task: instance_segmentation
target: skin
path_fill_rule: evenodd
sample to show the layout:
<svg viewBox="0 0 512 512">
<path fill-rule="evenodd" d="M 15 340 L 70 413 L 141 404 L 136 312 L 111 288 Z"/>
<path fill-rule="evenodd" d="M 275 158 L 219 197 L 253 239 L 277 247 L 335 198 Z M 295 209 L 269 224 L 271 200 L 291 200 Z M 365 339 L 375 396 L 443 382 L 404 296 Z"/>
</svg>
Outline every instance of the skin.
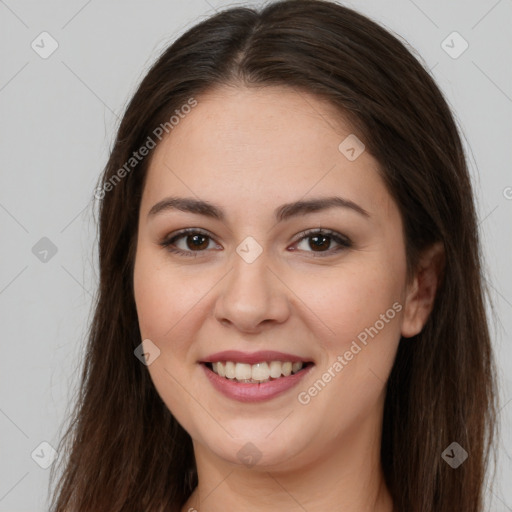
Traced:
<svg viewBox="0 0 512 512">
<path fill-rule="evenodd" d="M 410 337 L 420 332 L 431 310 L 438 280 L 440 246 L 425 253 L 420 268 L 411 282 L 406 281 L 405 245 L 400 213 L 378 173 L 378 163 L 367 150 L 351 162 L 337 148 L 353 129 L 329 104 L 309 94 L 278 87 L 251 89 L 241 87 L 217 88 L 198 98 L 198 104 L 153 151 L 141 202 L 134 276 L 134 291 L 142 340 L 150 340 L 161 352 L 148 368 L 156 389 L 174 416 L 192 437 L 200 483 L 181 510 L 205 512 L 232 510 L 259 511 L 321 511 L 335 508 L 347 512 L 392 512 L 392 503 L 380 465 L 381 426 L 386 384 L 401 336 Z M 245 404 L 226 397 L 212 387 L 198 361 L 215 352 L 230 349 L 248 352 L 269 349 L 298 355 L 316 364 L 299 385 L 269 401 Z M 402 309 L 349 361 L 308 404 L 299 403 L 298 394 L 309 389 L 365 329 L 373 325 L 397 302 Z M 273 210 L 286 202 L 338 195 L 357 203 L 369 213 L 368 218 L 348 208 L 332 208 L 276 222 Z M 147 217 L 152 206 L 169 195 L 207 200 L 225 210 L 225 221 L 173 209 Z M 159 244 L 182 228 L 198 228 L 210 234 L 193 258 L 174 254 Z M 338 243 L 330 239 L 318 250 L 311 239 L 296 237 L 304 230 L 328 228 L 349 238 L 353 245 L 336 253 Z M 250 264 L 239 256 L 235 248 L 249 235 L 259 243 L 263 252 Z M 249 441 L 261 454 L 257 464 L 248 468 L 236 454 Z M 177 247 L 193 253 L 194 247 L 190 234 L 174 242 Z"/>
</svg>

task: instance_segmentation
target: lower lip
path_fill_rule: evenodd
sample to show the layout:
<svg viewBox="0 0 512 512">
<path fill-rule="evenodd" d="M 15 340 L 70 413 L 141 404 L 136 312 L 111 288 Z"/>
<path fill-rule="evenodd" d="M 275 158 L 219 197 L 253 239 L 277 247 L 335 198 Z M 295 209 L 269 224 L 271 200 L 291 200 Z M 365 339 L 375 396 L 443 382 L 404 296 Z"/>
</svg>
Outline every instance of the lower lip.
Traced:
<svg viewBox="0 0 512 512">
<path fill-rule="evenodd" d="M 229 398 L 242 402 L 256 402 L 269 400 L 281 394 L 295 386 L 310 370 L 315 365 L 311 364 L 304 369 L 292 375 L 264 383 L 240 383 L 220 376 L 208 368 L 205 364 L 201 364 L 209 380 L 215 388 Z"/>
</svg>

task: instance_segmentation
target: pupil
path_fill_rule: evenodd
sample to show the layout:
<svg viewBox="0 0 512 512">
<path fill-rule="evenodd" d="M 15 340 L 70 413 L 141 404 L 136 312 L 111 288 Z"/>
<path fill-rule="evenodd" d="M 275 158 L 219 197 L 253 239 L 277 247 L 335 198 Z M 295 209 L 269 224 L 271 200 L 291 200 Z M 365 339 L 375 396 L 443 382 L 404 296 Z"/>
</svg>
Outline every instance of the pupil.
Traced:
<svg viewBox="0 0 512 512">
<path fill-rule="evenodd" d="M 207 237 L 203 235 L 193 235 L 188 237 L 191 238 L 195 241 L 192 242 L 192 244 L 188 244 L 190 249 L 192 249 L 205 248 L 200 246 L 204 245 L 204 239 L 205 241 Z M 199 240 L 197 239 L 203 239 L 203 243 L 199 242 L 200 243 L 195 243 Z M 206 242 L 206 246 L 208 245 Z"/>
<path fill-rule="evenodd" d="M 314 244 L 315 244 L 312 248 L 316 247 L 317 248 L 322 248 L 322 246 L 324 246 L 323 248 L 328 248 L 329 244 L 328 239 L 330 238 L 327 236 L 313 236 L 312 239 L 314 240 Z M 318 245 L 317 242 L 320 239 L 327 240 L 327 244 L 326 247 L 325 247 L 325 243 L 323 244 Z"/>
</svg>

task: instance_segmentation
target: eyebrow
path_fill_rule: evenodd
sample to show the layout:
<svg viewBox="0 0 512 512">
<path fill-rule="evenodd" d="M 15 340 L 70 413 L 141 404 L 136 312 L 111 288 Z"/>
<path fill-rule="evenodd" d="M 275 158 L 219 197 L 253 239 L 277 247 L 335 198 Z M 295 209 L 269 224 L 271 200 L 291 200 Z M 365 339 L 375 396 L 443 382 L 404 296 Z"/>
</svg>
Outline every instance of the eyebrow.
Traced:
<svg viewBox="0 0 512 512">
<path fill-rule="evenodd" d="M 370 214 L 362 207 L 350 200 L 335 196 L 331 197 L 314 198 L 304 201 L 298 201 L 284 204 L 274 210 L 274 215 L 277 221 L 280 222 L 296 216 L 312 213 L 336 207 L 350 209 L 369 219 Z M 221 208 L 209 202 L 193 198 L 183 197 L 167 197 L 154 205 L 148 213 L 148 217 L 153 217 L 161 213 L 171 210 L 177 210 L 201 215 L 223 221 L 225 220 L 225 214 Z"/>
</svg>

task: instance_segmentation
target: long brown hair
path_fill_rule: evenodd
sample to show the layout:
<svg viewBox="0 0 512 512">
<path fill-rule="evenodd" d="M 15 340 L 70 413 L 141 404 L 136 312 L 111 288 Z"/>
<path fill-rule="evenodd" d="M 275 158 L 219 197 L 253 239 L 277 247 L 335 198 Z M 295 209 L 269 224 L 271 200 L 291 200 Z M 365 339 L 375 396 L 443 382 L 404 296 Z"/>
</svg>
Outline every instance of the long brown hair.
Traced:
<svg viewBox="0 0 512 512">
<path fill-rule="evenodd" d="M 324 0 L 283 0 L 257 10 L 243 7 L 226 9 L 191 28 L 164 51 L 142 81 L 123 116 L 111 154 L 99 183 L 99 286 L 75 408 L 58 450 L 67 456 L 51 505 L 54 512 L 179 511 L 198 482 L 190 436 L 176 421 L 155 390 L 146 367 L 133 354 L 141 340 L 133 293 L 133 273 L 139 209 L 149 157 L 130 168 L 125 163 L 164 125 L 181 106 L 217 85 L 256 87 L 279 85 L 310 93 L 327 100 L 359 130 L 367 149 L 379 162 L 383 178 L 403 217 L 409 276 L 415 271 L 421 251 L 439 240 L 445 247 L 446 263 L 433 310 L 422 332 L 413 338 L 401 340 L 388 383 L 383 422 L 381 461 L 390 492 L 398 512 L 482 512 L 486 473 L 497 426 L 497 390 L 495 368 L 485 308 L 486 295 L 473 194 L 460 137 L 450 109 L 431 77 L 402 42 L 368 18 L 340 5 Z M 456 470 L 443 460 L 443 451 L 455 441 L 470 455 Z"/>
</svg>

